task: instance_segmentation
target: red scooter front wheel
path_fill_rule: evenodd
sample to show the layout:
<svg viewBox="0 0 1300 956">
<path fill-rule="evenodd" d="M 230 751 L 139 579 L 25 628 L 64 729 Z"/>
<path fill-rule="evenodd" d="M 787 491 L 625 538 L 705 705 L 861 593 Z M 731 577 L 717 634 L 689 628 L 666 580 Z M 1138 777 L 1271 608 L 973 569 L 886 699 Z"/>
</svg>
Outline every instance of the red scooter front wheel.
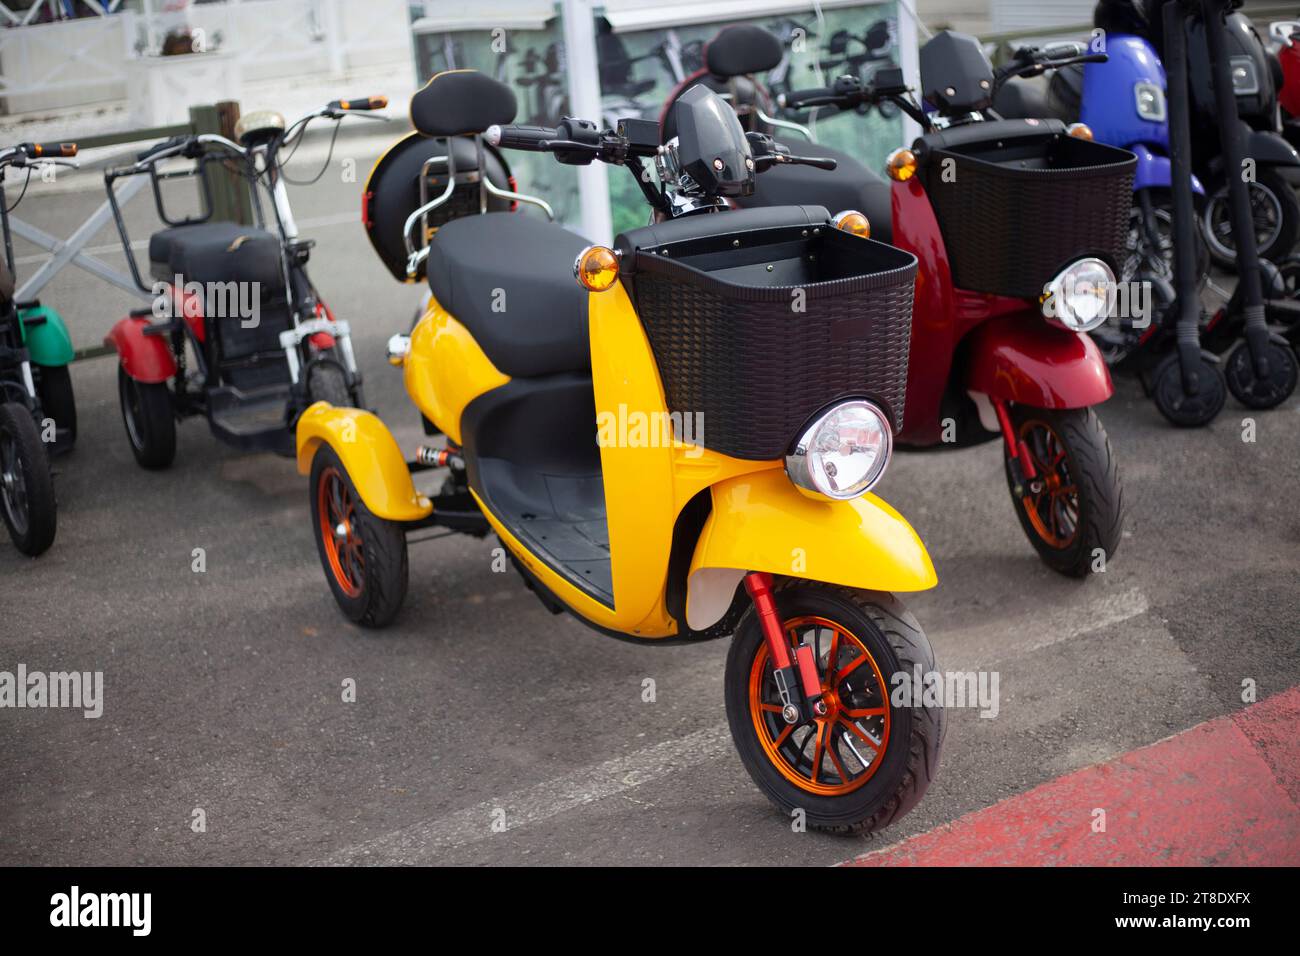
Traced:
<svg viewBox="0 0 1300 956">
<path fill-rule="evenodd" d="M 1118 465 L 1103 427 L 1091 408 L 1050 410 L 1018 405 L 1009 409 L 1021 456 L 1021 471 L 1025 478 L 1019 488 L 1008 456 L 1007 478 L 1012 498 L 1022 528 L 1042 560 L 1059 573 L 1079 577 L 1102 569 L 1114 555 L 1121 541 L 1124 515 L 1122 488 Z"/>
</svg>

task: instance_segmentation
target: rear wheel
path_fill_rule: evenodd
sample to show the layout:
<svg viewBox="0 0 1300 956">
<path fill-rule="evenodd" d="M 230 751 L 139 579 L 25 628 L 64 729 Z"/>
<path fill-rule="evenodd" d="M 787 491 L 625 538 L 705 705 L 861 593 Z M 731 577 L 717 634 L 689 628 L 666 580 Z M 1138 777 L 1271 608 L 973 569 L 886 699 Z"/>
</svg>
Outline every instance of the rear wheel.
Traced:
<svg viewBox="0 0 1300 956">
<path fill-rule="evenodd" d="M 937 770 L 946 721 L 941 705 L 924 706 L 910 695 L 896 704 L 890 694 L 892 675 L 933 672 L 933 650 L 915 619 L 892 595 L 786 578 L 773 591 L 790 646 L 811 642 L 817 662 L 828 713 L 795 726 L 785 723 L 767 645 L 752 606 L 740 621 L 728 655 L 725 679 L 726 706 L 731 733 L 742 762 L 757 786 L 787 816 L 801 809 L 810 828 L 843 833 L 862 833 L 878 830 L 901 818 L 922 798 Z"/>
<path fill-rule="evenodd" d="M 49 450 L 55 454 L 63 454 L 71 450 L 76 438 L 77 422 L 75 398 L 69 368 L 65 366 L 37 366 L 37 389 L 44 415 L 53 421 L 56 429 L 55 439 Z"/>
<path fill-rule="evenodd" d="M 402 605 L 408 586 L 408 555 L 404 528 L 398 523 L 374 516 L 365 505 L 337 454 L 330 446 L 322 444 L 314 456 L 311 473 L 311 503 L 313 527 L 320 558 L 328 583 L 341 610 L 352 622 L 368 627 L 383 627 L 392 621 Z"/>
<path fill-rule="evenodd" d="M 0 513 L 16 548 L 24 554 L 35 557 L 47 550 L 54 541 L 57 526 L 56 503 L 46 450 L 38 429 L 27 407 L 15 402 L 0 404 Z"/>
<path fill-rule="evenodd" d="M 119 397 L 124 424 L 136 460 L 144 468 L 154 470 L 167 468 L 174 460 L 176 448 L 176 430 L 171 395 L 165 383 L 143 383 L 132 378 L 119 366 Z"/>
<path fill-rule="evenodd" d="M 1118 466 L 1102 425 L 1092 409 L 1049 410 L 1015 404 L 1010 410 L 1013 426 L 1023 453 L 1027 452 L 1036 477 L 1027 480 L 1018 495 L 1008 458 L 1007 477 L 1017 515 L 1024 531 L 1042 560 L 1059 573 L 1080 577 L 1087 574 L 1097 560 L 1110 561 L 1120 544 L 1123 524 L 1122 488 Z"/>
<path fill-rule="evenodd" d="M 1247 185 L 1259 256 L 1279 262 L 1290 254 L 1300 232 L 1300 200 L 1287 182 L 1268 166 L 1257 169 L 1255 181 Z M 1236 245 L 1232 230 L 1227 184 L 1221 181 L 1206 201 L 1201 218 L 1202 231 L 1215 264 L 1226 270 L 1236 270 Z"/>
</svg>

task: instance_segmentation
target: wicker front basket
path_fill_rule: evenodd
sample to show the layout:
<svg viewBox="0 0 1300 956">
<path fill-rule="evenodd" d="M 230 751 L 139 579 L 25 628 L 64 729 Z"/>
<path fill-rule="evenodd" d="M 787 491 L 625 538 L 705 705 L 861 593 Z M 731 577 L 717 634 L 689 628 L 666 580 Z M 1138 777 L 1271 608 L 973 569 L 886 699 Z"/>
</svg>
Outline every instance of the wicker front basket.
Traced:
<svg viewBox="0 0 1300 956">
<path fill-rule="evenodd" d="M 898 432 L 902 425 L 916 262 L 910 254 L 879 242 L 854 237 L 828 226 L 819 229 L 784 227 L 685 241 L 655 251 L 638 251 L 629 277 L 637 309 L 655 355 L 671 413 L 700 414 L 703 446 L 748 461 L 780 459 L 809 418 L 832 402 L 849 397 L 867 397 L 882 405 Z"/>
<path fill-rule="evenodd" d="M 961 289 L 1024 298 L 1038 298 L 1052 279 L 1071 262 L 1089 256 L 1103 259 L 1117 274 L 1123 262 L 1128 231 L 1136 157 L 1125 150 L 1060 134 L 1005 144 L 987 141 L 929 150 L 925 165 L 925 186 L 944 239 L 955 285 Z"/>
</svg>

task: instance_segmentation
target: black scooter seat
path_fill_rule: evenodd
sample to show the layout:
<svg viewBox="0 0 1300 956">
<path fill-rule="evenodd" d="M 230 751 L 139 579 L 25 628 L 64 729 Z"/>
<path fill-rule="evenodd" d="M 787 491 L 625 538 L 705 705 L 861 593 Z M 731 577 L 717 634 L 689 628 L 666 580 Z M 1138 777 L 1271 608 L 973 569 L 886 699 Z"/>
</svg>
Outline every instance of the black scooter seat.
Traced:
<svg viewBox="0 0 1300 956">
<path fill-rule="evenodd" d="M 173 227 L 154 233 L 149 241 L 149 255 L 153 277 L 170 282 L 178 274 L 187 282 L 257 282 L 263 295 L 280 291 L 285 287 L 279 240 L 275 235 L 265 230 L 230 222 L 202 222 Z"/>
<path fill-rule="evenodd" d="M 791 144 L 791 152 L 797 155 L 827 157 L 837 160 L 836 170 L 828 171 L 808 166 L 775 166 L 757 175 L 754 196 L 740 201 L 744 206 L 771 206 L 812 205 L 823 206 L 833 214 L 852 209 L 863 212 L 871 224 L 871 238 L 888 243 L 892 236 L 891 204 L 889 183 L 847 153 L 814 143 Z"/>
<path fill-rule="evenodd" d="M 426 268 L 430 287 L 439 304 L 467 328 L 495 368 L 514 379 L 590 370 L 587 295 L 574 278 L 574 261 L 589 241 L 559 226 L 518 213 L 501 212 L 470 216 L 449 222 L 438 230 L 430 247 Z"/>
</svg>

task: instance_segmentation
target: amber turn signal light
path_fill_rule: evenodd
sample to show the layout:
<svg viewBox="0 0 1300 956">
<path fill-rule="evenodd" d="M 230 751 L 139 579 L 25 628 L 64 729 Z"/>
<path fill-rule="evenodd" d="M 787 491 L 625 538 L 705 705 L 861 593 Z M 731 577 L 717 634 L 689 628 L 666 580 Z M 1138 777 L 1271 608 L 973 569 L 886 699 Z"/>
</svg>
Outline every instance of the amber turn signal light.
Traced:
<svg viewBox="0 0 1300 956">
<path fill-rule="evenodd" d="M 1094 138 L 1093 130 L 1085 124 L 1081 123 L 1072 123 L 1067 128 L 1067 133 L 1072 137 L 1088 141 L 1092 141 Z"/>
<path fill-rule="evenodd" d="M 917 173 L 917 161 L 913 152 L 906 148 L 899 148 L 890 153 L 886 161 L 886 172 L 891 179 L 901 182 L 911 179 Z"/>
<path fill-rule="evenodd" d="M 864 214 L 855 210 L 847 210 L 837 214 L 833 219 L 833 223 L 837 229 L 862 238 L 870 238 L 870 222 Z"/>
<path fill-rule="evenodd" d="M 610 248 L 598 245 L 587 246 L 575 260 L 574 273 L 579 284 L 590 291 L 597 292 L 605 291 L 612 287 L 618 278 L 619 266 L 617 254 Z"/>
</svg>

